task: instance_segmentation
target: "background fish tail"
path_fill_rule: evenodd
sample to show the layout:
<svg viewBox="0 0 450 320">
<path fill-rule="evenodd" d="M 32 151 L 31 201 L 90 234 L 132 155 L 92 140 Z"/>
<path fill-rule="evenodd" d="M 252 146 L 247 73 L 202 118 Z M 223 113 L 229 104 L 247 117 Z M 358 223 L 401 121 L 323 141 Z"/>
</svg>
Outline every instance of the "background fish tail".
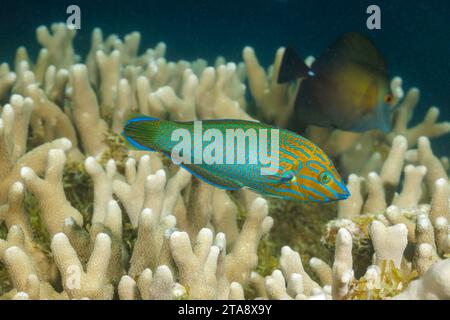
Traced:
<svg viewBox="0 0 450 320">
<path fill-rule="evenodd" d="M 284 83 L 295 80 L 300 77 L 306 77 L 310 70 L 303 61 L 293 48 L 287 47 L 285 50 L 282 61 L 281 63 L 277 81 L 279 84 Z"/>
</svg>

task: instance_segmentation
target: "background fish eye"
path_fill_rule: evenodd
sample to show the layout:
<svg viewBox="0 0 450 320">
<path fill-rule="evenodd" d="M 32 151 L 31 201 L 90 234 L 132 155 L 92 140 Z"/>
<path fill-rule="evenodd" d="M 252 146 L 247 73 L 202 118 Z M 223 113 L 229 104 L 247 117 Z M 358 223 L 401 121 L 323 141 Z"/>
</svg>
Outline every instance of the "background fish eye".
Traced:
<svg viewBox="0 0 450 320">
<path fill-rule="evenodd" d="M 390 104 L 392 101 L 392 95 L 388 94 L 389 95 L 385 95 L 384 98 L 385 103 L 386 103 Z"/>
</svg>

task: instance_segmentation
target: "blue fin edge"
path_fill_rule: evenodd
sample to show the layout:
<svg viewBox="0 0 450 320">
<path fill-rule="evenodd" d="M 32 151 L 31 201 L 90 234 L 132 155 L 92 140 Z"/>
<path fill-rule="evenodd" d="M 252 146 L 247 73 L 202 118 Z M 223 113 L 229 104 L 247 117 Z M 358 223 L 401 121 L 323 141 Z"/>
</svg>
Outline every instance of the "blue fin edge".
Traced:
<svg viewBox="0 0 450 320">
<path fill-rule="evenodd" d="M 133 118 L 127 121 L 127 124 L 126 122 L 125 126 L 131 123 L 142 121 L 160 121 L 160 119 L 152 117 L 142 116 L 134 118 Z"/>
<path fill-rule="evenodd" d="M 134 147 L 138 149 L 154 152 L 156 152 L 156 150 L 146 147 L 138 143 L 129 137 L 124 134 L 124 132 L 122 132 L 122 136 L 124 136 L 127 141 Z"/>
</svg>

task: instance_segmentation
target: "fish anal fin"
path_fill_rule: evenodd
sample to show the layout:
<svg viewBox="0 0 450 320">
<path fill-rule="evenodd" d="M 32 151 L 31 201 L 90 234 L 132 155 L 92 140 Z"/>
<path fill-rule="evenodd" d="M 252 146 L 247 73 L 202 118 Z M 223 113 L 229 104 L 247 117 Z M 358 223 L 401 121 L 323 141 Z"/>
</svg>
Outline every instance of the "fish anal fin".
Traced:
<svg viewBox="0 0 450 320">
<path fill-rule="evenodd" d="M 240 190 L 243 186 L 231 180 L 222 178 L 211 174 L 206 170 L 197 165 L 189 164 L 181 164 L 179 165 L 189 172 L 195 177 L 213 186 L 221 189 L 230 190 Z"/>
</svg>

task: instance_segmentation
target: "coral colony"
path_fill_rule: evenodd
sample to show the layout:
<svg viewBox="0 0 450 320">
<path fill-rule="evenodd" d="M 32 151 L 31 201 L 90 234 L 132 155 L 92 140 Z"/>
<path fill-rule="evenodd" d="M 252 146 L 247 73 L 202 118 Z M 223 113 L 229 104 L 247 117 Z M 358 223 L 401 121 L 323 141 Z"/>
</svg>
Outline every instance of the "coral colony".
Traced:
<svg viewBox="0 0 450 320">
<path fill-rule="evenodd" d="M 93 30 L 91 50 L 86 57 L 77 56 L 71 43 L 76 33 L 62 24 L 53 24 L 50 31 L 44 26 L 37 28 L 37 40 L 43 46 L 36 59 L 31 59 L 24 47 L 18 49 L 13 67 L 5 63 L 0 66 L 0 99 L 2 104 L 0 126 L 0 216 L 3 222 L 1 230 L 1 290 L 4 298 L 17 299 L 408 299 L 450 299 L 449 160 L 433 155 L 429 139 L 450 133 L 450 123 L 437 122 L 439 109 L 432 106 L 421 123 L 411 127 L 409 123 L 419 99 L 419 89 L 412 88 L 404 96 L 400 77 L 392 78 L 391 85 L 398 108 L 394 115 L 391 132 L 368 131 L 363 133 L 347 132 L 310 126 L 303 134 L 322 148 L 331 157 L 346 181 L 351 196 L 337 205 L 293 206 L 260 197 L 247 190 L 227 192 L 200 181 L 154 152 L 129 150 L 120 135 L 127 118 L 135 112 L 159 118 L 185 121 L 222 118 L 248 120 L 256 118 L 283 128 L 291 117 L 298 83 L 277 84 L 277 71 L 284 49 L 277 50 L 274 65 L 267 70 L 261 67 L 252 48 L 243 49 L 243 63 L 228 63 L 221 57 L 210 67 L 205 60 L 172 62 L 165 58 L 166 45 L 162 43 L 138 56 L 140 35 L 137 31 L 122 39 L 115 35 L 104 37 L 100 29 Z M 335 218 L 324 225 L 323 239 L 313 243 L 317 254 L 326 246 L 334 251 L 334 258 L 306 257 L 307 245 L 288 246 L 278 243 L 277 224 L 284 221 L 271 218 L 284 216 L 292 222 L 307 215 L 320 217 L 331 210 Z M 246 111 L 250 104 L 257 114 L 252 116 Z M 353 259 L 356 254 L 365 255 L 366 259 Z M 247 99 L 245 81 L 252 97 Z M 314 58 L 310 57 L 305 61 L 310 65 Z M 277 251 L 269 250 L 277 242 Z M 290 239 L 298 235 L 293 230 Z"/>
</svg>

